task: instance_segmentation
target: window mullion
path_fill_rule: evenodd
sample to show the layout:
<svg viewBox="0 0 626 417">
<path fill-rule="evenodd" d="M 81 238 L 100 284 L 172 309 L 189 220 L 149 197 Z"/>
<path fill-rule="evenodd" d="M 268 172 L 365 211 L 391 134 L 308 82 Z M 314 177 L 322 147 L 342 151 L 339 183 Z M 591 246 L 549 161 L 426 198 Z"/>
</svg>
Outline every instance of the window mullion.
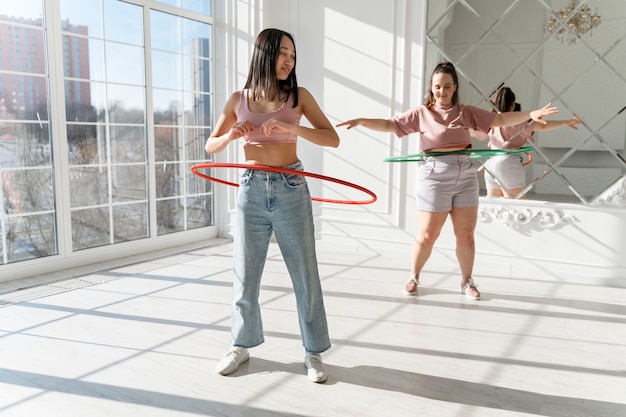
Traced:
<svg viewBox="0 0 626 417">
<path fill-rule="evenodd" d="M 55 192 L 56 218 L 58 253 L 62 258 L 69 256 L 72 251 L 72 234 L 63 232 L 71 230 L 70 190 L 67 135 L 64 78 L 63 44 L 60 11 L 60 5 L 58 0 L 45 0 L 47 58 L 50 95 L 50 125 L 52 140 Z"/>
<path fill-rule="evenodd" d="M 148 210 L 149 216 L 149 235 L 151 239 L 158 235 L 157 231 L 158 227 L 157 223 L 156 178 L 155 134 L 153 97 L 152 66 L 152 50 L 150 8 L 145 6 L 143 10 L 144 28 L 144 57 L 146 69 L 146 76 L 145 80 L 146 88 L 146 122 L 147 148 L 147 154 L 148 196 L 149 206 Z"/>
</svg>

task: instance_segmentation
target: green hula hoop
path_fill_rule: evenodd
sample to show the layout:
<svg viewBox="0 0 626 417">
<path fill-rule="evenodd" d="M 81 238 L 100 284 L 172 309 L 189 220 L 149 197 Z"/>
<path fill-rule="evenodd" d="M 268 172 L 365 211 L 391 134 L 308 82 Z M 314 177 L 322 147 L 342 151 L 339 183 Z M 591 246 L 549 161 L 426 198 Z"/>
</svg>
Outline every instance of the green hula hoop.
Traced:
<svg viewBox="0 0 626 417">
<path fill-rule="evenodd" d="M 496 156 L 524 153 L 530 153 L 533 149 L 532 145 L 518 149 L 509 150 L 501 149 L 480 149 L 474 150 L 468 149 L 445 152 L 431 152 L 411 154 L 385 158 L 384 162 L 420 162 L 429 157 L 447 155 L 467 155 L 472 159 L 484 159 Z"/>
</svg>

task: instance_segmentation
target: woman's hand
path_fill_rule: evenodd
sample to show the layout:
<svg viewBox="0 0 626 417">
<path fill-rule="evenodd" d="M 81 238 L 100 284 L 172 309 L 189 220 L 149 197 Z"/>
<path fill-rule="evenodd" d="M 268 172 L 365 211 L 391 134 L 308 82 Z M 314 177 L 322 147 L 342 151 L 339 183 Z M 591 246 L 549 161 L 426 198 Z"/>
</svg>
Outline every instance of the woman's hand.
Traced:
<svg viewBox="0 0 626 417">
<path fill-rule="evenodd" d="M 287 132 L 291 131 L 288 128 L 289 124 L 272 118 L 264 122 L 261 126 L 261 132 L 266 136 L 270 136 L 273 131 L 280 132 Z"/>
<path fill-rule="evenodd" d="M 355 119 L 354 119 L 343 122 L 336 125 L 336 127 L 348 126 L 347 127 L 348 130 L 355 127 L 359 126 L 361 123 L 361 119 L 359 118 Z"/>
<path fill-rule="evenodd" d="M 230 131 L 229 140 L 235 140 L 239 138 L 248 134 L 252 133 L 255 129 L 254 125 L 250 121 L 246 120 L 244 121 L 235 123 L 232 127 Z"/>
<path fill-rule="evenodd" d="M 550 107 L 552 103 L 549 103 L 541 109 L 535 110 L 530 112 L 530 118 L 534 121 L 541 124 L 546 124 L 546 122 L 543 118 L 557 113 L 559 112 L 557 107 Z"/>
<path fill-rule="evenodd" d="M 573 113 L 574 117 L 572 119 L 568 120 L 566 124 L 571 128 L 576 130 L 579 129 L 575 126 L 581 123 L 581 120 L 578 115 L 574 114 Z"/>
</svg>

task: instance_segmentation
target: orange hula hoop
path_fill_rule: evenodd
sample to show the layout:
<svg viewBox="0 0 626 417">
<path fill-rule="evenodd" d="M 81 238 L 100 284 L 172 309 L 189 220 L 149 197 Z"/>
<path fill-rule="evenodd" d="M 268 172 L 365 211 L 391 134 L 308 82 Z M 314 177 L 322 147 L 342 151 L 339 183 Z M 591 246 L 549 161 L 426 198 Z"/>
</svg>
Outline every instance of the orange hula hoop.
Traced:
<svg viewBox="0 0 626 417">
<path fill-rule="evenodd" d="M 377 199 L 376 194 L 369 190 L 363 187 L 350 182 L 331 177 L 309 172 L 290 169 L 278 167 L 232 163 L 202 163 L 191 166 L 191 172 L 196 175 L 202 178 L 219 183 L 231 186 L 239 187 L 239 184 L 210 176 L 198 171 L 199 169 L 214 168 L 241 168 L 253 170 L 258 170 L 281 173 L 299 175 L 332 182 L 352 188 L 364 192 L 372 198 L 368 200 L 348 200 L 330 199 L 318 197 L 311 197 L 313 201 L 343 204 L 361 205 L 374 203 Z"/>
<path fill-rule="evenodd" d="M 526 155 L 528 159 L 522 163 L 522 166 L 526 166 L 531 163 L 531 162 L 533 159 L 533 157 L 531 153 L 527 152 L 524 154 Z"/>
</svg>

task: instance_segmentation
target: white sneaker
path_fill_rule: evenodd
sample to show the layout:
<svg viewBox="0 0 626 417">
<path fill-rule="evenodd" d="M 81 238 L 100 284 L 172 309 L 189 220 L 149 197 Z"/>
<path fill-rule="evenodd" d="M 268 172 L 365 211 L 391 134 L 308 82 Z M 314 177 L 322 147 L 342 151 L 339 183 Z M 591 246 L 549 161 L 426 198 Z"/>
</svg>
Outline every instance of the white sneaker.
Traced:
<svg viewBox="0 0 626 417">
<path fill-rule="evenodd" d="M 323 363 L 320 355 L 318 354 L 307 353 L 304 363 L 306 368 L 308 369 L 308 377 L 312 382 L 321 383 L 326 381 L 328 376 L 328 372 L 326 367 Z"/>
<path fill-rule="evenodd" d="M 249 359 L 248 349 L 240 347 L 233 347 L 226 353 L 221 361 L 217 364 L 216 369 L 217 373 L 224 375 L 228 375 L 234 372 L 238 369 L 240 365 Z"/>
</svg>

